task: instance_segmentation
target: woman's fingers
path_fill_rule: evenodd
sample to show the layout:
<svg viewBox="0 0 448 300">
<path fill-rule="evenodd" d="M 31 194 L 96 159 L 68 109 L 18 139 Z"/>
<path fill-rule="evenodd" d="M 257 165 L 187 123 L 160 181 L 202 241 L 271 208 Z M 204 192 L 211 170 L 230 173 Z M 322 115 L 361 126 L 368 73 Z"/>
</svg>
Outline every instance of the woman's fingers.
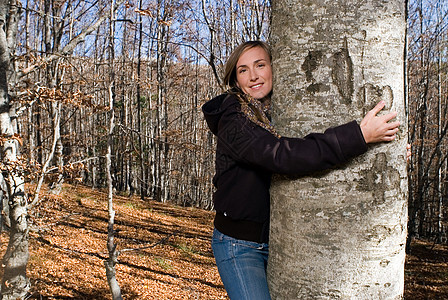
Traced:
<svg viewBox="0 0 448 300">
<path fill-rule="evenodd" d="M 365 114 L 365 119 L 368 120 L 372 119 L 384 108 L 385 104 L 385 102 L 384 101 L 380 101 L 374 108 L 367 112 L 366 116 Z"/>
<path fill-rule="evenodd" d="M 381 141 L 388 142 L 393 141 L 396 137 L 396 135 L 391 135 L 393 136 L 384 136 Z"/>
<path fill-rule="evenodd" d="M 398 132 L 398 127 L 400 126 L 400 122 L 398 121 L 394 121 L 396 122 L 392 122 L 386 123 L 387 129 L 391 130 L 392 129 L 397 129 Z"/>
<path fill-rule="evenodd" d="M 375 116 L 384 108 L 385 104 L 385 102 L 384 101 L 380 101 L 371 111 L 368 112 L 370 113 L 370 112 Z"/>
<path fill-rule="evenodd" d="M 382 118 L 387 122 L 393 119 L 397 116 L 397 112 L 393 111 L 395 112 L 391 112 L 383 116 L 380 116 L 380 118 Z"/>
<path fill-rule="evenodd" d="M 385 134 L 386 135 L 393 135 L 397 133 L 399 129 L 396 127 L 394 128 L 392 128 L 386 131 Z"/>
<path fill-rule="evenodd" d="M 407 162 L 409 162 L 409 158 L 410 160 L 412 154 L 411 149 L 411 144 L 407 144 L 406 148 L 407 152 L 406 158 Z"/>
</svg>

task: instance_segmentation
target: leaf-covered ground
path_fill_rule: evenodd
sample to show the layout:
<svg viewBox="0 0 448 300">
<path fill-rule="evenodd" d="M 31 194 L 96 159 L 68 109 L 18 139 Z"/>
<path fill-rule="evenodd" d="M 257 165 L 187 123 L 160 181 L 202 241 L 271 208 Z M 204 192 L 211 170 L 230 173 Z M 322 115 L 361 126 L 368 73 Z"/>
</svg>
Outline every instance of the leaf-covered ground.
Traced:
<svg viewBox="0 0 448 300">
<path fill-rule="evenodd" d="M 125 299 L 227 299 L 225 291 L 219 278 L 210 247 L 213 213 L 193 208 L 185 208 L 149 201 L 142 202 L 138 197 L 116 196 L 114 200 L 116 213 L 115 228 L 117 232 L 115 240 L 121 253 L 117 267 L 117 278 Z M 30 259 L 28 267 L 28 274 L 32 282 L 31 299 L 111 299 L 105 276 L 104 261 L 108 256 L 106 247 L 107 229 L 107 194 L 81 186 L 65 185 L 63 193 L 58 196 L 46 194 L 31 219 L 33 230 L 30 234 Z M 407 258 L 405 299 L 448 299 L 448 248 L 423 242 L 415 242 L 412 248 L 412 254 Z M 7 233 L 1 233 L 0 255 L 4 253 L 8 240 Z"/>
</svg>

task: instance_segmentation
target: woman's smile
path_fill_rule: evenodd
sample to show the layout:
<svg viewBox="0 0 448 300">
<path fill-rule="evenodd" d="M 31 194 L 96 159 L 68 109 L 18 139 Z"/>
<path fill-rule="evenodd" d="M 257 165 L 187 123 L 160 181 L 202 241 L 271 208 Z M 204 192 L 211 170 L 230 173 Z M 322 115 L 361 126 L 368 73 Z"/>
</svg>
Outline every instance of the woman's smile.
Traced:
<svg viewBox="0 0 448 300">
<path fill-rule="evenodd" d="M 260 47 L 256 47 L 246 50 L 240 57 L 236 66 L 236 72 L 237 86 L 241 88 L 243 92 L 251 96 L 256 99 L 262 99 L 269 95 L 272 89 L 272 70 L 270 58 L 264 49 Z"/>
</svg>

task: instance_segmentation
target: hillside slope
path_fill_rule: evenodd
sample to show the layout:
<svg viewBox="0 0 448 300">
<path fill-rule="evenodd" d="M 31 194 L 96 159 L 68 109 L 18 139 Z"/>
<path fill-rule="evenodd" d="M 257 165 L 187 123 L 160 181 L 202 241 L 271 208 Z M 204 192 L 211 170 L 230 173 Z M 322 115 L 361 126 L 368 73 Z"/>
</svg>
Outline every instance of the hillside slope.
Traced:
<svg viewBox="0 0 448 300">
<path fill-rule="evenodd" d="M 142 201 L 137 197 L 116 196 L 114 200 L 116 213 L 116 242 L 121 253 L 117 267 L 117 278 L 121 287 L 124 299 L 208 299 L 227 299 L 215 265 L 210 245 L 213 213 L 195 208 L 184 208 L 152 201 Z M 62 194 L 58 196 L 47 194 L 43 196 L 40 204 L 29 219 L 33 229 L 30 235 L 30 259 L 28 269 L 28 274 L 32 282 L 32 299 L 110 299 L 110 292 L 106 281 L 103 262 L 107 257 L 106 241 L 107 235 L 107 193 L 82 186 L 65 185 Z M 412 244 L 412 255 L 407 257 L 405 299 L 448 299 L 448 247 L 419 241 Z M 2 233 L 0 237 L 0 255 L 4 254 L 8 240 L 7 233 Z"/>
<path fill-rule="evenodd" d="M 114 200 L 115 216 L 116 242 L 121 252 L 117 269 L 117 277 L 124 299 L 225 299 L 226 295 L 215 266 L 209 242 L 212 231 L 212 223 L 213 213 L 198 209 L 177 207 L 151 201 L 143 202 L 137 197 L 124 197 L 116 196 Z M 45 195 L 31 220 L 34 228 L 40 231 L 30 233 L 30 258 L 28 272 L 32 282 L 32 299 L 110 299 L 103 262 L 107 257 L 106 241 L 107 237 L 107 194 L 87 187 L 65 185 L 61 196 Z M 4 232 L 1 236 L 1 256 L 5 251 L 8 237 Z"/>
</svg>

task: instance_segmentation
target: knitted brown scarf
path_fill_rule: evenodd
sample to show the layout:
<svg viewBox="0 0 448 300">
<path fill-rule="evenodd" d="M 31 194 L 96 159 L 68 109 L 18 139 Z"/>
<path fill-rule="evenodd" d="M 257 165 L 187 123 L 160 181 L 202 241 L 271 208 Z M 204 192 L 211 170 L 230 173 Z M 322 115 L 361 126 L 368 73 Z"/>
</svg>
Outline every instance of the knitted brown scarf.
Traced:
<svg viewBox="0 0 448 300">
<path fill-rule="evenodd" d="M 236 95 L 236 96 L 239 101 L 241 106 L 241 110 L 248 119 L 254 123 L 268 131 L 278 138 L 280 138 L 280 136 L 276 131 L 272 125 L 267 115 L 270 109 L 270 103 L 268 107 L 264 107 L 260 101 L 255 99 L 249 95 L 245 94 L 241 91 L 232 90 L 231 92 Z"/>
</svg>

